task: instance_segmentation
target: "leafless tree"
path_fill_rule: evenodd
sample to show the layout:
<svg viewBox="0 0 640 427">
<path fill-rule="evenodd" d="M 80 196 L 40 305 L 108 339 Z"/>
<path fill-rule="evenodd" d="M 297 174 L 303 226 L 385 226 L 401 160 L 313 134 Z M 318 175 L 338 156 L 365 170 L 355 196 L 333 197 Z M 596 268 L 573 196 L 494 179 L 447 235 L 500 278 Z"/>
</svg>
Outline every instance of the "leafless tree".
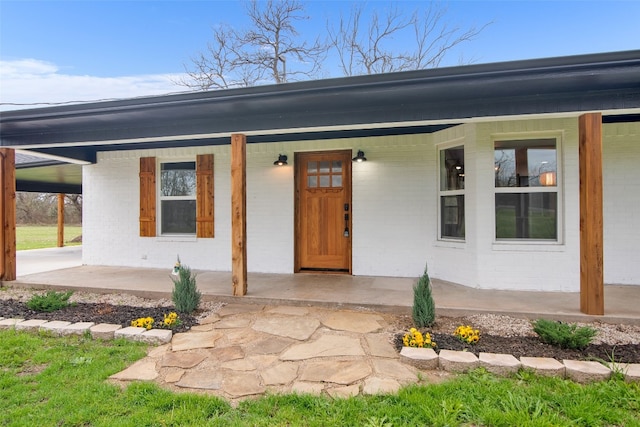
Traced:
<svg viewBox="0 0 640 427">
<path fill-rule="evenodd" d="M 208 45 L 206 51 L 191 59 L 192 67 L 185 66 L 188 77 L 175 83 L 199 90 L 217 89 L 250 86 L 266 82 L 281 83 L 287 81 L 314 78 L 318 73 L 327 48 L 319 39 L 309 42 L 303 39 L 296 29 L 296 22 L 308 19 L 303 4 L 296 0 L 270 0 L 266 2 L 252 0 L 247 5 L 247 15 L 252 23 L 249 30 L 240 30 L 224 25 L 213 28 L 213 40 Z"/>
<path fill-rule="evenodd" d="M 57 202 L 58 198 L 57 194 L 45 193 L 23 192 L 16 192 L 16 222 L 19 224 L 29 224 L 33 225 L 40 224 L 55 224 L 57 221 Z M 82 195 L 76 194 L 65 194 L 65 222 L 69 224 L 82 224 Z"/>
<path fill-rule="evenodd" d="M 480 27 L 472 27 L 465 30 L 450 24 L 447 20 L 447 8 L 438 2 L 429 1 L 424 10 L 404 11 L 396 5 L 391 5 L 384 14 L 380 14 L 374 10 L 368 19 L 364 13 L 365 4 L 355 2 L 348 17 L 341 16 L 337 26 L 330 22 L 327 23 L 330 46 L 337 55 L 344 75 L 373 74 L 422 69 L 438 67 L 444 57 L 457 45 L 472 40 L 490 24 L 485 24 Z M 402 47 L 397 45 L 399 38 L 410 41 Z"/>
</svg>

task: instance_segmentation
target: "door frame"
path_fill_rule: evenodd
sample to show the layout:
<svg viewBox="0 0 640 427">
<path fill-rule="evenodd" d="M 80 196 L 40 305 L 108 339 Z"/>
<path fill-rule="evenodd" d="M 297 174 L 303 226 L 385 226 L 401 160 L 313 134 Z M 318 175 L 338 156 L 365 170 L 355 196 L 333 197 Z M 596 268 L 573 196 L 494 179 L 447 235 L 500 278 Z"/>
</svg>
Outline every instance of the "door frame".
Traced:
<svg viewBox="0 0 640 427">
<path fill-rule="evenodd" d="M 305 271 L 301 269 L 300 254 L 300 231 L 301 227 L 300 208 L 300 198 L 301 184 L 299 169 L 301 162 L 300 157 L 311 154 L 348 154 L 349 161 L 344 166 L 348 179 L 348 186 L 345 190 L 347 199 L 349 204 L 349 215 L 348 226 L 350 234 L 347 247 L 348 267 L 348 271 L 313 271 L 313 273 L 322 274 L 341 274 L 352 275 L 352 253 L 353 231 L 352 181 L 352 165 L 351 158 L 353 153 L 352 149 L 345 149 L 343 150 L 326 150 L 304 151 L 294 153 L 294 273 L 311 273 L 311 271 Z"/>
</svg>

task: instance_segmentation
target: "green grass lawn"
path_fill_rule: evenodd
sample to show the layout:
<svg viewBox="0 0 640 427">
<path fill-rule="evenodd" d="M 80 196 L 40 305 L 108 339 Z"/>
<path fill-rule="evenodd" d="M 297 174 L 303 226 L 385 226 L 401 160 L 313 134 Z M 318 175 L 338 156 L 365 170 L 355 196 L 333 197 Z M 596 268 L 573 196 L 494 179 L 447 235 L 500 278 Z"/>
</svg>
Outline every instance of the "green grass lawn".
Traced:
<svg viewBox="0 0 640 427">
<path fill-rule="evenodd" d="M 57 226 L 16 226 L 16 240 L 17 250 L 48 248 L 57 246 Z M 77 245 L 81 243 L 69 243 L 69 241 L 82 234 L 82 226 L 69 226 L 65 225 L 64 230 L 64 236 L 65 246 Z"/>
<path fill-rule="evenodd" d="M 274 395 L 244 401 L 234 408 L 222 399 L 198 394 L 169 392 L 152 383 L 134 383 L 122 389 L 104 380 L 145 355 L 144 344 L 124 341 L 96 341 L 83 337 L 67 337 L 57 338 L 10 330 L 0 330 L 0 425 L 9 426 L 370 426 L 640 426 L 640 383 L 630 384 L 618 379 L 581 386 L 568 380 L 538 377 L 524 370 L 512 378 L 499 378 L 482 371 L 476 371 L 438 385 L 417 385 L 404 388 L 397 394 L 336 399 L 305 395 Z"/>
</svg>

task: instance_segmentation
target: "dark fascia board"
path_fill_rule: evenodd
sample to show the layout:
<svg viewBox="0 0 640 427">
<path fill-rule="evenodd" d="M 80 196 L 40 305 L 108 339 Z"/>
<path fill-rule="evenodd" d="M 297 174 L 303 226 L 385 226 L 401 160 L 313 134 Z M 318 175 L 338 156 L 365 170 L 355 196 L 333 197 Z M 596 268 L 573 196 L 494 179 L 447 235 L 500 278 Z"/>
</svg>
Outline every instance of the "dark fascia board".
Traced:
<svg viewBox="0 0 640 427">
<path fill-rule="evenodd" d="M 16 180 L 16 191 L 25 192 L 50 193 L 78 194 L 82 194 L 82 184 L 73 184 L 55 183 L 34 181 L 22 180 Z"/>
<path fill-rule="evenodd" d="M 99 143 L 113 144 L 120 140 L 140 138 L 168 138 L 186 135 L 221 135 L 237 132 L 270 133 L 274 130 L 357 126 L 382 127 L 387 123 L 446 122 L 481 117 L 630 109 L 640 108 L 640 50 L 632 51 L 474 65 L 375 75 L 301 82 L 267 86 L 161 96 L 48 108 L 5 112 L 0 117 L 0 145 L 17 147 L 24 146 Z"/>
</svg>

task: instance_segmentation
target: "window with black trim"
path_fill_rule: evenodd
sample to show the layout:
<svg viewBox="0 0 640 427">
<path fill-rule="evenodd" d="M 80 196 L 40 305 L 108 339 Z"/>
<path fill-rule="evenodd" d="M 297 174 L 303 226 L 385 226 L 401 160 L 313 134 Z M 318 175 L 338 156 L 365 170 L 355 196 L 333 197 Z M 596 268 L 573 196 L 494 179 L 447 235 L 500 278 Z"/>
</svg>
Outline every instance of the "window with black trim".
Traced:
<svg viewBox="0 0 640 427">
<path fill-rule="evenodd" d="M 452 239 L 465 240 L 465 195 L 464 146 L 457 146 L 455 147 L 440 149 L 439 156 L 440 184 L 439 189 L 440 219 L 440 237 L 443 239 Z"/>
<path fill-rule="evenodd" d="M 537 139 L 496 141 L 494 148 L 495 188 L 495 235 L 497 240 L 522 239 L 558 241 L 558 226 L 557 143 L 556 138 L 541 138 Z"/>
</svg>

